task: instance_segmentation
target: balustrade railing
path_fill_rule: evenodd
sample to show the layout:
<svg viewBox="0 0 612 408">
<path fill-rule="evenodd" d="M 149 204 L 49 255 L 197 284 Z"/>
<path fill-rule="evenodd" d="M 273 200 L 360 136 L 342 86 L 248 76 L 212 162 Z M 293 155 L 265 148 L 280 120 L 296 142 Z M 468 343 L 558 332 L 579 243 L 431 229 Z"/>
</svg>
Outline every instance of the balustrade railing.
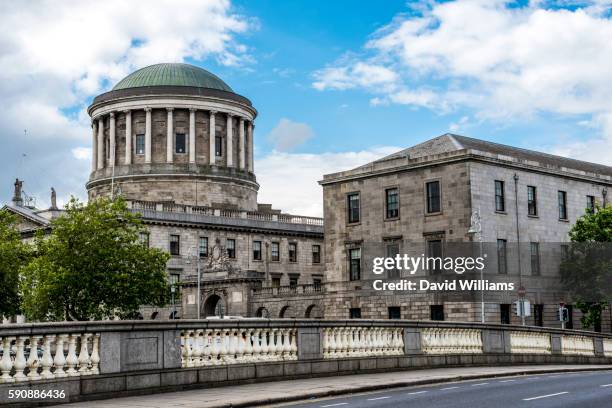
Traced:
<svg viewBox="0 0 612 408">
<path fill-rule="evenodd" d="M 562 353 L 568 355 L 581 355 L 590 356 L 594 355 L 594 346 L 592 338 L 584 336 L 572 335 L 562 335 Z"/>
<path fill-rule="evenodd" d="M 604 356 L 608 357 L 612 357 L 612 339 L 608 339 L 603 339 L 603 352 Z"/>
<path fill-rule="evenodd" d="M 0 383 L 8 383 L 26 381 L 41 380 L 99 374 L 100 355 L 99 350 L 99 341 L 100 335 L 96 333 L 68 333 L 64 334 L 44 335 L 8 336 L 0 337 L 1 356 L 0 361 Z"/>
<path fill-rule="evenodd" d="M 323 329 L 323 358 L 330 358 L 357 357 L 370 356 L 400 355 L 404 353 L 404 347 L 403 330 L 398 328 L 370 327 L 341 327 L 339 328 L 327 328 Z"/>
<path fill-rule="evenodd" d="M 471 354 L 483 352 L 483 344 L 480 330 L 470 329 L 436 328 L 423 329 L 421 333 L 422 349 L 425 354 Z"/>
<path fill-rule="evenodd" d="M 315 294 L 324 292 L 324 284 L 316 283 L 317 284 L 312 284 L 292 285 L 276 287 L 267 287 L 253 288 L 253 293 L 254 297 L 263 296 L 276 296 L 283 297 L 290 296 L 298 294 Z"/>
<path fill-rule="evenodd" d="M 520 331 L 510 332 L 511 351 L 512 353 L 533 354 L 551 354 L 551 342 L 550 335 L 545 333 L 536 333 Z"/>
</svg>

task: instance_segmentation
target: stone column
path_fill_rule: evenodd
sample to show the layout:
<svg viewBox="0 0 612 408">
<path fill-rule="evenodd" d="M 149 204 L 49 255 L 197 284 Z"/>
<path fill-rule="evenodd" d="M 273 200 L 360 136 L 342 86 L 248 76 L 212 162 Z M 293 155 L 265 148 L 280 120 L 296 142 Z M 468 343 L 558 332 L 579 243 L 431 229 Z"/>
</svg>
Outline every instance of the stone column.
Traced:
<svg viewBox="0 0 612 408">
<path fill-rule="evenodd" d="M 152 151 L 152 141 L 151 118 L 151 108 L 145 108 L 146 115 L 145 126 L 145 163 L 151 163 Z"/>
<path fill-rule="evenodd" d="M 226 154 L 227 160 L 226 162 L 228 167 L 234 167 L 233 158 L 233 115 L 229 113 L 227 115 L 227 145 Z"/>
<path fill-rule="evenodd" d="M 247 131 L 248 129 L 248 149 L 249 153 L 248 164 L 248 169 L 250 172 L 254 172 L 254 144 L 253 135 L 254 125 L 252 121 L 249 121 Z"/>
<path fill-rule="evenodd" d="M 98 131 L 97 154 L 97 168 L 100 169 L 104 168 L 104 121 L 102 116 L 98 120 Z"/>
<path fill-rule="evenodd" d="M 209 147 L 209 157 L 210 155 L 209 163 L 214 166 L 216 159 L 216 151 L 215 144 L 216 140 L 215 127 L 215 117 L 216 111 L 210 111 L 210 116 L 209 139 L 210 140 Z"/>
<path fill-rule="evenodd" d="M 114 168 L 116 161 L 115 162 L 116 150 L 116 130 L 115 113 L 111 111 L 110 116 L 109 127 L 110 149 L 109 155 L 110 159 L 110 166 Z"/>
<path fill-rule="evenodd" d="M 125 124 L 126 122 L 125 133 L 126 140 L 125 149 L 125 165 L 131 165 L 132 161 L 132 124 L 131 111 L 129 110 L 124 111 L 125 115 Z"/>
<path fill-rule="evenodd" d="M 244 118 L 241 117 L 239 121 L 239 165 L 240 169 L 244 169 L 245 167 L 246 160 L 245 141 L 244 122 Z"/>
<path fill-rule="evenodd" d="M 92 142 L 92 171 L 98 170 L 97 169 L 97 122 L 93 119 L 91 124 L 92 128 L 93 141 Z"/>
<path fill-rule="evenodd" d="M 192 108 L 190 109 L 189 126 L 189 162 L 195 164 L 196 162 L 196 140 L 195 121 L 195 117 L 196 109 Z"/>
<path fill-rule="evenodd" d="M 167 147 L 166 145 L 167 153 L 167 163 L 173 163 L 173 132 L 174 134 L 173 127 L 173 108 L 167 108 Z"/>
</svg>

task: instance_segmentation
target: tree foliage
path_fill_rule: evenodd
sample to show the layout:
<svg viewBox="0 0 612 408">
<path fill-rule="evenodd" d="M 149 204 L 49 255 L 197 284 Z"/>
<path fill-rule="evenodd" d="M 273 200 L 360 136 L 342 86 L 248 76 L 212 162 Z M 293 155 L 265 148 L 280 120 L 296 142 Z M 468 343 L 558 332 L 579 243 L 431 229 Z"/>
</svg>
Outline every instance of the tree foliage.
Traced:
<svg viewBox="0 0 612 408">
<path fill-rule="evenodd" d="M 30 254 L 30 249 L 28 245 L 23 243 L 20 235 L 16 228 L 16 219 L 12 214 L 5 210 L 0 212 L 0 317 L 16 315 L 20 312 L 20 307 L 21 299 L 19 291 L 19 277 L 22 269 L 28 261 Z"/>
<path fill-rule="evenodd" d="M 139 233 L 145 231 L 141 219 L 129 211 L 124 200 L 118 199 L 113 201 L 103 198 L 91 201 L 86 206 L 73 197 L 66 207 L 66 214 L 52 221 L 52 233 L 44 238 L 41 234 L 36 237 L 35 246 L 37 254 L 24 270 L 22 285 L 24 310 L 29 318 L 39 320 L 83 320 L 111 318 L 115 316 L 122 318 L 133 318 L 141 305 L 164 306 L 167 301 L 169 290 L 166 277 L 166 265 L 169 255 L 159 249 L 146 247 L 139 239 Z"/>
</svg>

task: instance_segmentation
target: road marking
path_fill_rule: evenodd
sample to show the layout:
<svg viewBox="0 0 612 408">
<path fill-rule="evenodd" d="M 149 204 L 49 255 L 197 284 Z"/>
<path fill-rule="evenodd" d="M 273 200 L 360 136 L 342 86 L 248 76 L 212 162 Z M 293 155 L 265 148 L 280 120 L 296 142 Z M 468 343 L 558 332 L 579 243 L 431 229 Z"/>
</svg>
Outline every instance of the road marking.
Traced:
<svg viewBox="0 0 612 408">
<path fill-rule="evenodd" d="M 603 384 L 605 385 L 600 385 L 600 387 L 612 387 L 612 384 Z"/>
<path fill-rule="evenodd" d="M 487 382 L 483 383 L 472 384 L 471 386 L 480 386 L 490 384 Z"/>
<path fill-rule="evenodd" d="M 320 406 L 321 408 L 332 407 L 344 405 L 348 405 L 348 403 L 346 402 L 342 402 L 340 403 L 330 404 L 326 405 L 322 405 Z"/>
<path fill-rule="evenodd" d="M 534 400 L 551 397 L 566 394 L 570 393 L 568 392 L 558 392 L 560 393 L 549 394 L 535 397 L 527 398 L 523 399 L 523 401 L 529 401 Z"/>
<path fill-rule="evenodd" d="M 511 379 L 507 380 L 503 380 L 499 381 L 501 383 L 513 382 L 517 380 Z"/>
<path fill-rule="evenodd" d="M 412 392 L 405 394 L 407 395 L 411 395 L 420 394 L 428 392 L 429 391 L 425 391 L 425 390 L 423 391 Z"/>
<path fill-rule="evenodd" d="M 457 386 L 452 386 L 454 387 L 449 387 L 443 388 L 440 390 L 448 390 L 460 388 Z"/>
<path fill-rule="evenodd" d="M 551 376 L 548 376 L 548 378 L 558 378 L 563 376 L 561 375 L 555 375 Z"/>
<path fill-rule="evenodd" d="M 373 401 L 385 399 L 392 398 L 389 396 L 381 396 L 383 397 L 379 397 L 367 399 L 369 401 Z"/>
</svg>

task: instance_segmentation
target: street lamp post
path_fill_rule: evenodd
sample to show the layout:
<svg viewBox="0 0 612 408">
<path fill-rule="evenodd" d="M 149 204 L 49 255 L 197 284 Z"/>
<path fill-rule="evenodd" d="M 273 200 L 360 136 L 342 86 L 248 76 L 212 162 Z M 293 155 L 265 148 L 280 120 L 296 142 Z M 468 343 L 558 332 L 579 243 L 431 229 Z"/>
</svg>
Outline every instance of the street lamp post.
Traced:
<svg viewBox="0 0 612 408">
<path fill-rule="evenodd" d="M 477 233 L 479 244 L 479 257 L 482 258 L 483 254 L 483 247 L 482 230 L 480 213 L 480 209 L 477 209 L 472 212 L 471 221 L 471 225 L 468 232 L 473 242 L 473 238 Z M 485 323 L 485 312 L 484 291 L 484 287 L 483 283 L 484 279 L 483 272 L 484 274 L 484 268 L 481 268 L 480 272 L 481 288 L 481 323 Z"/>
</svg>

